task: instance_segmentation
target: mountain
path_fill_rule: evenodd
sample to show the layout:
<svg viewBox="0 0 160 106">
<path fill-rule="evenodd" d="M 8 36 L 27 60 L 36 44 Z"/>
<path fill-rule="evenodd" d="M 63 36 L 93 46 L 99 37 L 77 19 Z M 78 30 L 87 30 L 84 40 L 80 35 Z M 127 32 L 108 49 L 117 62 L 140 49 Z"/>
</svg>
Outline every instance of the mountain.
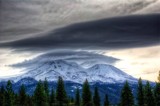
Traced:
<svg viewBox="0 0 160 106">
<path fill-rule="evenodd" d="M 86 78 L 90 80 L 89 81 L 93 82 L 97 81 L 104 82 L 112 83 L 115 82 L 113 83 L 119 82 L 123 82 L 127 80 L 131 82 L 136 82 L 136 79 L 129 75 L 125 73 L 119 69 L 111 65 L 102 64 L 99 64 L 95 65 L 92 67 L 88 69 L 87 70 L 87 71 L 89 75 L 90 76 Z"/>
<path fill-rule="evenodd" d="M 75 96 L 75 92 L 76 88 L 79 88 L 81 93 L 82 91 L 82 83 L 86 80 L 84 79 L 88 79 L 92 93 L 94 92 L 94 88 L 97 86 L 99 88 L 99 92 L 101 97 L 101 101 L 104 101 L 104 98 L 105 94 L 108 94 L 110 102 L 113 104 L 115 104 L 119 103 L 121 90 L 123 86 L 125 81 L 128 80 L 132 89 L 133 93 L 136 94 L 137 84 L 137 79 L 129 75 L 117 68 L 111 65 L 105 64 L 93 64 L 88 61 L 88 60 L 83 63 L 87 64 L 91 64 L 89 68 L 85 68 L 81 66 L 84 66 L 75 62 L 59 59 L 55 60 L 55 56 L 50 56 L 46 55 L 48 56 L 41 56 L 37 58 L 20 63 L 12 66 L 20 68 L 26 68 L 22 71 L 25 71 L 25 73 L 21 75 L 11 78 L 13 84 L 13 88 L 15 92 L 18 92 L 21 85 L 23 84 L 26 86 L 26 90 L 28 94 L 32 95 L 36 87 L 38 80 L 43 80 L 47 78 L 49 85 L 49 90 L 53 89 L 52 88 L 56 89 L 57 85 L 57 80 L 60 75 L 64 80 L 66 92 L 67 92 L 68 96 L 73 97 Z M 1 80 L 0 85 L 6 85 L 7 82 Z"/>
<path fill-rule="evenodd" d="M 138 80 L 129 75 L 125 73 L 119 69 L 111 65 L 103 64 L 97 64 L 89 68 L 84 68 L 77 64 L 78 63 L 63 61 L 65 60 L 52 60 L 50 61 L 43 61 L 45 62 L 40 61 L 33 64 L 28 65 L 26 69 L 25 68 L 26 73 L 20 76 L 18 76 L 12 80 L 17 81 L 23 78 L 28 77 L 35 78 L 33 79 L 39 80 L 43 80 L 46 78 L 50 81 L 56 81 L 60 75 L 65 81 L 71 81 L 75 83 L 82 83 L 86 80 L 84 79 L 88 79 L 88 81 L 94 83 L 94 82 L 111 83 L 122 83 L 126 81 L 127 79 L 129 82 L 136 83 L 137 81 Z"/>
<path fill-rule="evenodd" d="M 72 62 L 68 62 L 63 60 L 53 60 L 47 59 L 47 61 L 43 60 L 45 59 L 41 59 L 33 62 L 26 61 L 25 64 L 19 64 L 19 66 L 22 66 L 27 65 L 26 70 L 25 68 L 26 73 L 20 76 L 19 76 L 12 78 L 15 81 L 12 81 L 13 85 L 13 88 L 16 93 L 18 92 L 21 85 L 24 84 L 26 88 L 27 93 L 31 95 L 32 95 L 36 87 L 38 80 L 43 80 L 47 78 L 49 85 L 49 90 L 53 89 L 52 88 L 56 89 L 57 85 L 57 80 L 59 76 L 63 77 L 66 91 L 69 97 L 74 97 L 75 95 L 76 88 L 79 88 L 81 93 L 82 91 L 82 84 L 86 78 L 87 79 L 88 79 L 92 93 L 94 92 L 94 88 L 97 86 L 99 88 L 100 98 L 101 96 L 101 101 L 104 101 L 104 98 L 105 94 L 108 94 L 110 102 L 113 104 L 115 104 L 119 103 L 121 90 L 123 86 L 125 81 L 128 80 L 129 83 L 134 95 L 136 95 L 137 87 L 137 79 L 136 79 L 117 68 L 111 65 L 105 64 L 96 64 L 89 68 L 84 68 L 80 65 L 76 63 Z M 7 81 L 2 81 L 1 83 L 0 81 L 0 86 L 2 85 L 6 85 Z M 154 82 L 150 84 L 153 86 Z M 145 81 L 142 82 L 145 83 Z"/>
</svg>

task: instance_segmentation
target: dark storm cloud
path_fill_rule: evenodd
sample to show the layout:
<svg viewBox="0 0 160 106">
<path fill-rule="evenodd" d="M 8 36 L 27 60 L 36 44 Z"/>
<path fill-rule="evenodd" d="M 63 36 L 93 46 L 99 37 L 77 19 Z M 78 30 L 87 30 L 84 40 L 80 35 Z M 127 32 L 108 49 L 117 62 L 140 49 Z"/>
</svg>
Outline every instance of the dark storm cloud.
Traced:
<svg viewBox="0 0 160 106">
<path fill-rule="evenodd" d="M 106 49 L 110 49 L 138 47 L 155 45 L 160 44 L 160 14 L 156 14 L 152 15 L 138 15 L 130 16 L 115 18 L 106 19 L 100 20 L 81 23 L 75 24 L 51 31 L 50 32 L 38 37 L 29 38 L 6 43 L 2 43 L 1 42 L 0 47 L 23 48 L 32 49 L 60 48 L 75 48 Z"/>
<path fill-rule="evenodd" d="M 135 14 L 159 13 L 160 9 L 159 3 L 160 4 L 159 0 L 105 0 L 53 0 L 0 0 L 0 40 L 1 44 L 3 42 L 16 40 L 20 39 L 27 38 L 35 34 L 62 27 L 62 26 L 66 26 L 74 23 L 87 21 L 94 20 L 116 16 L 121 16 Z"/>
</svg>

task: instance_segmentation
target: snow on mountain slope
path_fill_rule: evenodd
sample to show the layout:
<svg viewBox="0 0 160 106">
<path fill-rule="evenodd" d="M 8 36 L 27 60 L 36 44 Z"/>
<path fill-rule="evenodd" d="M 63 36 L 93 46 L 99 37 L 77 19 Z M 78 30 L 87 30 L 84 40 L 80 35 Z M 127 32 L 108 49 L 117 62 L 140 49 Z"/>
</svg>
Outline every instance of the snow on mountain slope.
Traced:
<svg viewBox="0 0 160 106">
<path fill-rule="evenodd" d="M 84 79 L 88 79 L 89 82 L 100 82 L 115 83 L 119 83 L 123 82 L 127 80 L 132 82 L 136 82 L 137 80 L 122 71 L 118 69 L 113 66 L 105 64 L 99 64 L 95 65 L 90 68 L 86 69 L 75 63 L 71 62 L 67 62 L 63 60 L 54 60 L 46 62 L 33 63 L 36 65 L 31 65 L 27 68 L 26 69 L 27 72 L 23 75 L 17 77 L 13 80 L 17 80 L 16 81 L 26 77 L 36 78 L 34 79 L 39 80 L 43 80 L 46 78 L 50 81 L 56 81 L 60 75 L 66 81 L 70 81 L 78 83 L 82 83 L 86 80 Z"/>
<path fill-rule="evenodd" d="M 131 76 L 127 74 L 115 67 L 110 65 L 102 64 L 98 64 L 92 67 L 87 70 L 89 74 L 89 78 L 87 79 L 91 79 L 89 80 L 93 82 L 96 81 L 101 81 L 114 82 L 121 81 L 119 82 L 123 81 L 122 82 L 126 80 L 130 81 L 134 81 L 135 79 Z"/>
<path fill-rule="evenodd" d="M 70 64 L 62 60 L 54 60 L 56 61 L 52 61 L 41 63 L 37 65 L 36 64 L 36 68 L 34 65 L 28 68 L 31 69 L 28 72 L 21 76 L 22 77 L 32 77 L 38 80 L 42 79 L 43 81 L 46 77 L 47 79 L 52 81 L 57 80 L 58 77 L 61 76 L 62 76 L 64 80 L 71 80 L 75 78 L 76 77 L 78 77 L 78 81 L 81 80 L 83 80 L 83 78 L 78 75 L 77 76 L 77 72 L 80 72 L 80 70 L 83 71 L 84 69 L 76 64 L 75 63 Z M 28 70 L 27 68 L 26 70 Z"/>
</svg>

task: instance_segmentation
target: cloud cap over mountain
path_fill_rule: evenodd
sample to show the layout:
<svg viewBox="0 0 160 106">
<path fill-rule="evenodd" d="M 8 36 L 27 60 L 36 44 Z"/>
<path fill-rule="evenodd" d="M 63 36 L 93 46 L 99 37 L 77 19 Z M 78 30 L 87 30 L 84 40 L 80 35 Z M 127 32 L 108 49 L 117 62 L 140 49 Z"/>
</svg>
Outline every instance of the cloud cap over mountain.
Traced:
<svg viewBox="0 0 160 106">
<path fill-rule="evenodd" d="M 84 67 L 88 67 L 87 68 L 92 66 L 96 64 L 114 64 L 118 61 L 120 60 L 120 59 L 109 56 L 103 55 L 103 52 L 95 53 L 95 52 L 79 51 L 73 51 L 65 50 L 61 50 L 59 51 L 54 51 L 42 54 L 38 56 L 37 57 L 30 60 L 26 60 L 20 63 L 17 63 L 10 66 L 13 67 L 17 67 L 15 68 L 21 67 L 25 67 L 23 68 L 30 66 L 38 64 L 42 64 L 55 61 L 56 60 L 62 60 L 73 63 L 76 63 Z"/>
</svg>

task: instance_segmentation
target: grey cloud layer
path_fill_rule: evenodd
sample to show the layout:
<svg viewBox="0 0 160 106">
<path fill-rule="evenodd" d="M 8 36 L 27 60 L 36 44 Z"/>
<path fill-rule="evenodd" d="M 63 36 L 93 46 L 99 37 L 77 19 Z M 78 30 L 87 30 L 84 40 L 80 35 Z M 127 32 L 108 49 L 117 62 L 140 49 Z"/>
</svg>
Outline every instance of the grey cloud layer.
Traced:
<svg viewBox="0 0 160 106">
<path fill-rule="evenodd" d="M 158 4 L 160 4 L 159 0 L 0 0 L 0 42 L 15 40 L 24 38 L 32 36 L 36 33 L 40 33 L 48 30 L 58 28 L 78 22 L 82 22 L 87 21 L 100 19 L 108 17 L 128 15 L 138 13 L 136 14 L 149 13 L 153 13 L 158 12 L 159 14 L 160 9 Z M 153 5 L 156 4 L 158 5 Z M 145 9 L 148 8 L 150 9 Z"/>
<path fill-rule="evenodd" d="M 153 15 L 136 15 L 123 17 L 106 19 L 75 24 L 68 26 L 55 30 L 49 32 L 44 34 L 43 36 L 34 37 L 26 39 L 19 40 L 7 43 L 2 43 L 1 42 L 0 47 L 23 48 L 32 49 L 37 48 L 37 50 L 40 49 L 54 48 L 55 49 L 62 48 L 62 49 L 66 48 L 87 49 L 117 49 L 135 47 L 140 47 L 147 46 L 156 45 L 160 44 L 160 14 L 155 14 Z"/>
</svg>

